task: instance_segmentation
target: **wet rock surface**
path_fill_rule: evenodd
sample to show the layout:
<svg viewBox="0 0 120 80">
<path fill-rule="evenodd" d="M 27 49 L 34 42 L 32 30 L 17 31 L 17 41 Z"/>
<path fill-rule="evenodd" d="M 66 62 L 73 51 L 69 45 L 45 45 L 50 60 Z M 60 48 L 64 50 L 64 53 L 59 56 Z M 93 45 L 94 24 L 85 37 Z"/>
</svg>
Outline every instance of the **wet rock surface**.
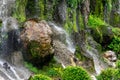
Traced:
<svg viewBox="0 0 120 80">
<path fill-rule="evenodd" d="M 73 66 L 80 65 L 79 61 L 78 60 L 74 55 L 73 53 L 69 51 L 65 45 L 61 42 L 57 40 L 53 40 L 53 46 L 55 50 L 55 54 L 54 55 L 57 61 L 63 65 L 64 66 L 69 66 L 69 65 Z"/>
</svg>

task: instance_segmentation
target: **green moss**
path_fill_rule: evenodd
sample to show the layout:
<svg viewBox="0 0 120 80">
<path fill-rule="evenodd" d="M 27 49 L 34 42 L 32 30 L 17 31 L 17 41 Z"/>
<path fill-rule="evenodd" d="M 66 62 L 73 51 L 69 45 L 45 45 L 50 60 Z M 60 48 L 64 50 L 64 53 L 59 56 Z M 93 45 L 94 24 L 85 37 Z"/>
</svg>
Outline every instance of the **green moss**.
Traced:
<svg viewBox="0 0 120 80">
<path fill-rule="evenodd" d="M 53 80 L 51 78 L 45 75 L 39 74 L 33 76 L 28 80 Z"/>
<path fill-rule="evenodd" d="M 109 24 L 106 23 L 98 17 L 93 15 L 90 15 L 89 18 L 88 22 L 88 26 L 92 27 L 93 28 L 100 27 L 104 25 L 107 26 Z"/>
<path fill-rule="evenodd" d="M 59 65 L 53 58 L 48 65 L 44 65 L 43 68 L 38 68 L 33 65 L 33 64 L 26 62 L 25 63 L 25 67 L 29 69 L 29 70 L 35 74 L 42 74 L 48 76 L 52 78 L 61 78 L 61 75 L 63 71 L 63 69 L 60 63 Z"/>
<path fill-rule="evenodd" d="M 0 20 L 0 27 L 2 27 L 2 20 Z"/>
<path fill-rule="evenodd" d="M 120 15 L 117 13 L 115 13 L 111 16 L 113 16 L 110 24 L 113 26 L 118 27 L 120 23 L 119 24 L 120 20 Z"/>
<path fill-rule="evenodd" d="M 39 0 L 40 13 L 40 18 L 41 20 L 44 19 L 44 8 L 45 10 L 44 0 Z"/>
<path fill-rule="evenodd" d="M 104 17 L 103 12 L 103 5 L 102 0 L 96 0 L 95 13 L 94 11 L 95 14 L 103 19 L 103 15 Z"/>
<path fill-rule="evenodd" d="M 64 26 L 65 29 L 68 33 L 72 33 L 74 30 L 74 32 L 78 32 L 77 26 L 76 23 L 76 10 L 70 9 L 72 8 L 67 8 L 67 17 L 66 22 Z"/>
<path fill-rule="evenodd" d="M 120 52 L 120 36 L 119 38 L 120 34 L 120 28 L 112 28 L 112 33 L 113 31 L 114 36 L 111 42 L 108 46 L 108 48 L 116 52 L 117 54 L 118 52 L 118 56 L 120 56 L 119 54 Z M 117 58 L 119 58 L 120 60 L 120 57 Z"/>
<path fill-rule="evenodd" d="M 15 4 L 15 8 L 13 12 L 13 15 L 12 16 L 16 18 L 19 22 L 22 22 L 26 20 L 26 16 L 25 11 L 26 5 L 28 0 L 16 0 Z"/>
<path fill-rule="evenodd" d="M 32 41 L 30 44 L 29 42 L 28 49 L 29 54 L 33 55 L 31 56 L 35 58 L 36 57 L 42 57 L 40 54 L 40 46 L 38 42 Z"/>
<path fill-rule="evenodd" d="M 81 67 L 72 67 L 68 66 L 70 67 L 65 68 L 63 72 L 62 79 L 63 80 L 91 80 L 91 78 L 89 74 L 88 74 L 86 70 L 85 70 Z"/>
<path fill-rule="evenodd" d="M 101 74 L 97 76 L 97 80 L 119 80 L 120 78 L 120 77 L 118 69 L 115 69 L 109 68 L 101 72 Z"/>
<path fill-rule="evenodd" d="M 104 30 L 105 32 L 108 25 L 109 27 L 109 25 L 99 18 L 93 15 L 90 15 L 88 21 L 88 26 L 92 29 L 93 33 L 92 34 L 96 37 L 94 38 L 99 39 L 100 43 L 102 42 L 103 38 L 103 33 L 105 33 Z"/>
</svg>

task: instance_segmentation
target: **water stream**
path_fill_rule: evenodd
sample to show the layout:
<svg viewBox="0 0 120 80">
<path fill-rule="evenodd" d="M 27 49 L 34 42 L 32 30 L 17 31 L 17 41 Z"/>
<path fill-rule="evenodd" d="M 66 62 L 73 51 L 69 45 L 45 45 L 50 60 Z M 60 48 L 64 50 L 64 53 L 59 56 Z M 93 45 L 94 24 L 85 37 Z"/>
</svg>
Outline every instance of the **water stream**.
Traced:
<svg viewBox="0 0 120 80">
<path fill-rule="evenodd" d="M 52 25 L 52 27 L 60 33 L 63 34 L 65 34 L 66 42 L 65 40 L 66 44 L 66 45 L 69 51 L 70 50 L 73 54 L 75 51 L 75 47 L 71 39 L 70 38 L 69 34 L 65 31 L 62 27 L 58 26 L 51 22 L 48 23 L 51 25 Z M 63 38 L 63 37 L 62 36 L 62 38 Z"/>
<path fill-rule="evenodd" d="M 19 31 L 18 27 L 17 20 L 13 18 L 9 15 L 11 15 L 11 10 L 15 1 L 16 0 L 0 0 L 0 19 L 2 22 L 2 28 L 0 30 L 1 33 L 0 38 L 0 80 L 27 80 L 29 78 L 30 74 L 30 73 L 21 63 L 21 67 L 15 66 L 11 64 L 9 58 L 7 61 L 7 59 L 11 53 L 17 50 L 15 44 L 18 43 L 19 43 L 19 39 L 17 39 L 18 34 L 19 36 Z"/>
</svg>

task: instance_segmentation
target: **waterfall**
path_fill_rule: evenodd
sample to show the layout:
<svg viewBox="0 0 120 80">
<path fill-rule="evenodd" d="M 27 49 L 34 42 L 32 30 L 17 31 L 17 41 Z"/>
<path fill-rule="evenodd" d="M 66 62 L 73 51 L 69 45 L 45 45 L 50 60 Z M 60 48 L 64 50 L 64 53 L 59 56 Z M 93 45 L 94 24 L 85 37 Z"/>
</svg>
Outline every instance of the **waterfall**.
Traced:
<svg viewBox="0 0 120 80">
<path fill-rule="evenodd" d="M 59 26 L 58 26 L 51 22 L 49 22 L 50 27 L 51 26 L 61 34 L 65 34 L 66 42 L 65 40 L 66 44 L 66 45 L 69 51 L 70 50 L 73 54 L 75 51 L 75 46 L 74 46 L 72 41 L 69 36 L 69 35 L 64 29 Z M 63 36 L 62 37 L 63 39 Z"/>
<path fill-rule="evenodd" d="M 11 12 L 14 2 L 16 1 L 14 0 L 0 0 L 0 19 L 2 22 L 2 28 L 0 30 L 1 30 L 0 33 L 1 31 L 0 40 L 0 80 L 25 80 L 29 78 L 30 74 L 30 73 L 21 63 L 21 66 L 20 67 L 16 66 L 15 67 L 12 63 L 11 65 L 11 59 L 9 59 L 13 57 L 10 57 L 13 52 L 19 50 L 17 49 L 19 45 L 18 45 L 20 41 L 19 37 L 18 39 L 20 32 L 18 26 L 17 20 L 11 17 L 10 14 L 11 16 Z"/>
<path fill-rule="evenodd" d="M 86 53 L 90 55 L 92 57 L 94 65 L 94 70 L 95 68 L 96 75 L 99 75 L 103 69 L 104 70 L 107 66 L 102 62 L 104 61 L 101 61 L 100 57 L 99 59 L 98 51 L 96 49 L 92 48 L 89 50 L 87 49 Z"/>
</svg>

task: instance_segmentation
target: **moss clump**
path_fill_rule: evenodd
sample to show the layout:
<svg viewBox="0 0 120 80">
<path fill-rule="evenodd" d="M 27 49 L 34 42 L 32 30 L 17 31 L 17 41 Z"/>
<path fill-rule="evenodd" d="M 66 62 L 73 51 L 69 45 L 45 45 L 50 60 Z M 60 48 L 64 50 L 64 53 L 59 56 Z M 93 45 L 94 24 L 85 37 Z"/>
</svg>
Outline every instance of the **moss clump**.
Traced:
<svg viewBox="0 0 120 80">
<path fill-rule="evenodd" d="M 24 22 L 26 19 L 26 15 L 25 11 L 26 5 L 28 0 L 16 0 L 14 10 L 12 16 L 18 19 L 19 22 Z"/>
<path fill-rule="evenodd" d="M 39 0 L 40 13 L 40 18 L 41 20 L 44 19 L 44 8 L 45 10 L 44 0 Z"/>
<path fill-rule="evenodd" d="M 119 59 L 116 63 L 116 67 L 120 72 L 120 61 Z"/>
<path fill-rule="evenodd" d="M 120 78 L 120 77 L 118 69 L 115 69 L 109 68 L 101 72 L 101 74 L 97 76 L 97 80 L 119 80 Z"/>
<path fill-rule="evenodd" d="M 120 58 L 120 54 L 119 56 L 120 50 L 120 36 L 119 38 L 120 34 L 120 28 L 112 28 L 112 33 L 113 31 L 114 36 L 111 42 L 108 46 L 108 48 L 116 52 L 117 54 L 118 52 L 118 58 Z"/>
<path fill-rule="evenodd" d="M 67 17 L 66 22 L 64 26 L 65 29 L 68 33 L 72 33 L 74 30 L 74 32 L 78 32 L 76 21 L 76 10 L 72 10 L 71 8 L 67 8 Z"/>
<path fill-rule="evenodd" d="M 85 70 L 81 67 L 72 67 L 68 66 L 70 67 L 65 68 L 62 75 L 62 79 L 65 80 L 91 80 L 91 78 L 89 74 L 88 74 L 86 70 Z"/>
<path fill-rule="evenodd" d="M 90 15 L 89 18 L 88 22 L 88 26 L 92 27 L 93 28 L 100 27 L 104 25 L 107 26 L 109 24 L 107 24 L 102 20 L 98 17 L 93 15 Z"/>
<path fill-rule="evenodd" d="M 28 80 L 53 80 L 49 77 L 41 74 L 36 74 L 38 75 L 35 75 L 29 78 L 31 79 Z"/>
<path fill-rule="evenodd" d="M 106 37 L 107 33 L 106 35 L 107 28 L 109 25 L 99 18 L 93 15 L 91 15 L 89 16 L 88 25 L 92 31 L 91 30 L 91 34 L 92 34 L 94 38 L 97 42 L 102 43 L 104 34 Z M 98 41 L 98 40 L 99 40 L 100 41 Z"/>
</svg>

